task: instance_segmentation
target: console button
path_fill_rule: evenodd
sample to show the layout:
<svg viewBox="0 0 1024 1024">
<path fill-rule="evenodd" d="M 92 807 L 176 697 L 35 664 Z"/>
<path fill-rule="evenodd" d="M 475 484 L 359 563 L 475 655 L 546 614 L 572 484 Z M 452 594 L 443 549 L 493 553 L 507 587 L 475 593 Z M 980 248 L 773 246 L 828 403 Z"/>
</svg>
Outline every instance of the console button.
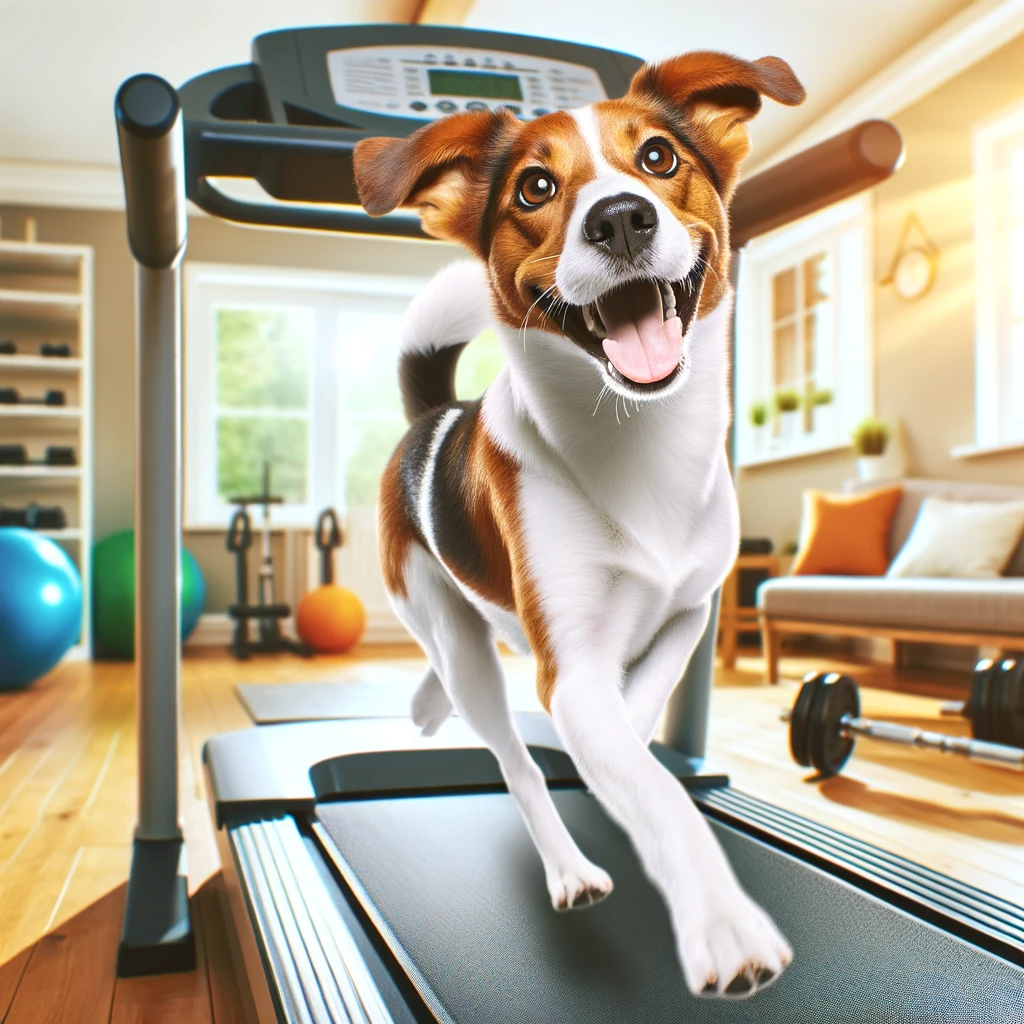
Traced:
<svg viewBox="0 0 1024 1024">
<path fill-rule="evenodd" d="M 466 104 L 466 111 L 484 111 L 488 109 L 487 104 L 479 101 L 471 101 Z"/>
<path fill-rule="evenodd" d="M 521 107 L 515 105 L 509 104 L 503 104 L 497 109 L 502 109 L 507 110 L 516 116 L 520 115 L 522 111 Z"/>
<path fill-rule="evenodd" d="M 548 114 L 551 112 L 548 108 L 539 107 L 532 110 L 532 115 L 535 117 L 540 117 Z"/>
<path fill-rule="evenodd" d="M 456 104 L 447 100 L 441 100 L 436 105 L 437 109 L 445 113 L 450 113 L 455 111 L 458 109 Z"/>
<path fill-rule="evenodd" d="M 410 103 L 410 108 L 416 111 L 425 111 L 427 108 L 427 104 L 421 101 L 415 101 Z"/>
</svg>

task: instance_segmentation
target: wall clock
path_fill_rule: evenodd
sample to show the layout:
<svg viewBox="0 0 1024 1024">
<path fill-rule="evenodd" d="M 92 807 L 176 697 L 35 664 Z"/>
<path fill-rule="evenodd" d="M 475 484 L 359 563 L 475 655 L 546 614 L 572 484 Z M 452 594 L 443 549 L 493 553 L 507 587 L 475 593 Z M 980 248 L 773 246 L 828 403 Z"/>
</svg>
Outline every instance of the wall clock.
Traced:
<svg viewBox="0 0 1024 1024">
<path fill-rule="evenodd" d="M 912 301 L 925 295 L 933 285 L 936 276 L 939 249 L 928 237 L 915 213 L 910 213 L 904 223 L 896 249 L 886 277 L 880 282 L 883 286 L 891 284 L 899 296 L 905 300 Z M 915 230 L 922 241 L 911 243 L 910 237 Z"/>
</svg>

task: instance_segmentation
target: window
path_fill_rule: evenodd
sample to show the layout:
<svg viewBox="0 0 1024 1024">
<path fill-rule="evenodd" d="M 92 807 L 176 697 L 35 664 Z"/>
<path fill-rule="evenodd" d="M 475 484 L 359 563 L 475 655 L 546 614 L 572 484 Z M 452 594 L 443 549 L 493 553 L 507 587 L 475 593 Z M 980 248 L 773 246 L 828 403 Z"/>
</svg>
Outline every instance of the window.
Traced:
<svg viewBox="0 0 1024 1024">
<path fill-rule="evenodd" d="M 983 448 L 1024 442 L 1024 405 L 1018 396 L 1024 395 L 1024 105 L 976 128 L 974 135 L 974 156 L 976 211 L 976 445 Z"/>
<path fill-rule="evenodd" d="M 850 432 L 870 408 L 870 205 L 867 196 L 842 203 L 751 242 L 742 253 L 737 294 L 735 387 L 736 463 L 742 465 L 820 452 L 847 444 Z"/>
<path fill-rule="evenodd" d="M 185 527 L 225 527 L 231 515 L 231 497 L 261 491 L 263 463 L 270 463 L 272 490 L 286 501 L 273 511 L 275 524 L 311 528 L 320 509 L 331 505 L 341 512 L 354 505 L 375 506 L 378 476 L 405 428 L 396 376 L 402 317 L 409 300 L 423 286 L 420 280 L 187 264 L 186 270 L 185 405 Z"/>
</svg>

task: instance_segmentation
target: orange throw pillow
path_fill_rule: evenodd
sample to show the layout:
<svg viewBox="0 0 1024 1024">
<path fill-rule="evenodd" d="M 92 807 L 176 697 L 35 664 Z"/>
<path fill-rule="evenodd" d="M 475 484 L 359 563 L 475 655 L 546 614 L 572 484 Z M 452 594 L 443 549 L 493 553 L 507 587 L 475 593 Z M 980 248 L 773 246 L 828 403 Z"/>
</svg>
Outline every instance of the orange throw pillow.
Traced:
<svg viewBox="0 0 1024 1024">
<path fill-rule="evenodd" d="M 902 496 L 902 486 L 894 486 L 850 495 L 809 490 L 804 492 L 804 518 L 801 547 L 790 570 L 793 575 L 842 575 L 883 576 L 889 567 L 888 540 L 891 523 Z"/>
</svg>

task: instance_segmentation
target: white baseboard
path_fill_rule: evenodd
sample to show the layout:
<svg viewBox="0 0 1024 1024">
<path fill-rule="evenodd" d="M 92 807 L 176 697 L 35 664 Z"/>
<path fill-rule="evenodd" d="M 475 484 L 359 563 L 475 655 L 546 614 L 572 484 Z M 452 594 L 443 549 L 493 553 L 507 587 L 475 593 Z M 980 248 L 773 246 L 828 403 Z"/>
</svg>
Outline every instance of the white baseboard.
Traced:
<svg viewBox="0 0 1024 1024">
<path fill-rule="evenodd" d="M 184 649 L 203 647 L 227 647 L 231 642 L 234 630 L 234 621 L 225 613 L 208 613 L 201 617 L 195 630 L 186 643 Z M 415 642 L 402 624 L 391 616 L 376 616 L 370 615 L 361 642 L 365 644 L 382 644 Z M 282 628 L 286 635 L 295 636 L 293 619 L 287 619 L 282 621 Z"/>
</svg>

